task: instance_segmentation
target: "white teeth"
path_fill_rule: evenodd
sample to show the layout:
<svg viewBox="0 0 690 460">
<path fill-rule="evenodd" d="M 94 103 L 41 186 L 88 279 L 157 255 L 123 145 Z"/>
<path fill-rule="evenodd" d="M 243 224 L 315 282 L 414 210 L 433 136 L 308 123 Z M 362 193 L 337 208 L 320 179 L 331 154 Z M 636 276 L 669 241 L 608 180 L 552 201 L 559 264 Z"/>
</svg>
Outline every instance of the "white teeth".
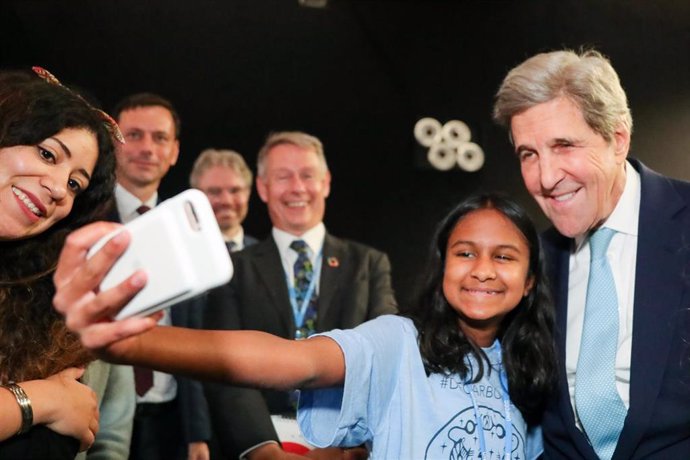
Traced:
<svg viewBox="0 0 690 460">
<path fill-rule="evenodd" d="M 497 293 L 499 291 L 489 290 L 482 290 L 472 289 L 468 289 L 469 292 L 475 294 L 482 294 L 493 295 Z"/>
<path fill-rule="evenodd" d="M 42 214 L 38 207 L 35 206 L 33 202 L 29 199 L 27 195 L 20 190 L 12 186 L 12 190 L 17 197 L 35 214 L 40 217 Z"/>
<path fill-rule="evenodd" d="M 306 206 L 306 202 L 302 201 L 298 201 L 300 202 L 293 202 L 287 203 L 287 206 L 290 207 L 302 207 Z"/>
<path fill-rule="evenodd" d="M 566 201 L 572 197 L 573 195 L 574 197 L 575 192 L 572 192 L 570 193 L 558 196 L 554 196 L 553 198 L 557 201 L 561 202 Z"/>
</svg>

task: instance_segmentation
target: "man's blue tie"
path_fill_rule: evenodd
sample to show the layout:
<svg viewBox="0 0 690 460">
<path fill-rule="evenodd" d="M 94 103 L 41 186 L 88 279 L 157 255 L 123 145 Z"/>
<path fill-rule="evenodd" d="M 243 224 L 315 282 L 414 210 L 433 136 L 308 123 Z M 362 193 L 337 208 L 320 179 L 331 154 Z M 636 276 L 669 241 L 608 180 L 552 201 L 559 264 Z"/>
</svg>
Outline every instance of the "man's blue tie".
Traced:
<svg viewBox="0 0 690 460">
<path fill-rule="evenodd" d="M 309 286 L 314 275 L 314 268 L 309 256 L 311 251 L 308 245 L 302 240 L 294 240 L 289 247 L 298 253 L 298 257 L 293 266 L 294 276 L 294 285 L 295 297 L 297 308 L 301 307 L 309 290 Z M 309 301 L 303 320 L 303 324 L 296 324 L 295 339 L 305 339 L 316 332 L 316 305 L 317 301 L 316 290 L 314 290 Z M 296 410 L 298 406 L 299 394 L 299 390 L 293 390 L 289 392 L 289 400 L 291 405 Z"/>
<path fill-rule="evenodd" d="M 599 457 L 604 460 L 611 459 L 623 426 L 627 411 L 617 391 L 615 376 L 615 363 L 618 340 L 619 324 L 618 307 L 616 287 L 606 255 L 607 249 L 615 231 L 607 228 L 600 228 L 590 236 L 590 269 L 586 297 L 585 314 L 576 374 L 575 398 L 578 417 L 591 444 Z"/>
<path fill-rule="evenodd" d="M 308 245 L 302 240 L 294 240 L 289 247 L 298 253 L 298 257 L 293 266 L 294 276 L 294 287 L 297 306 L 300 307 L 303 303 L 309 289 L 309 286 L 314 275 L 314 268 L 309 256 L 311 251 Z M 316 319 L 316 300 L 317 302 L 316 290 L 314 290 L 305 313 L 303 324 L 296 324 L 296 338 L 301 339 L 306 338 L 315 333 Z"/>
</svg>

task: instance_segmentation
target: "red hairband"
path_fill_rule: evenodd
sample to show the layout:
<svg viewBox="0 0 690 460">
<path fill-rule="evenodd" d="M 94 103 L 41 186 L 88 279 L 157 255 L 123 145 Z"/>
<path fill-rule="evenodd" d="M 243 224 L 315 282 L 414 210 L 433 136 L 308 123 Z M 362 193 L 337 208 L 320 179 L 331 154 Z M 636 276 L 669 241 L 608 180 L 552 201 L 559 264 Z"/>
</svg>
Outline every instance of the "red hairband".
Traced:
<svg viewBox="0 0 690 460">
<path fill-rule="evenodd" d="M 91 108 L 96 111 L 103 120 L 106 128 L 114 140 L 124 144 L 125 140 L 115 120 L 103 110 L 92 107 L 83 97 L 76 93 L 75 94 Z M 35 66 L 31 68 L 37 75 L 48 83 L 58 85 L 66 88 L 54 75 L 45 69 L 39 66 Z"/>
</svg>

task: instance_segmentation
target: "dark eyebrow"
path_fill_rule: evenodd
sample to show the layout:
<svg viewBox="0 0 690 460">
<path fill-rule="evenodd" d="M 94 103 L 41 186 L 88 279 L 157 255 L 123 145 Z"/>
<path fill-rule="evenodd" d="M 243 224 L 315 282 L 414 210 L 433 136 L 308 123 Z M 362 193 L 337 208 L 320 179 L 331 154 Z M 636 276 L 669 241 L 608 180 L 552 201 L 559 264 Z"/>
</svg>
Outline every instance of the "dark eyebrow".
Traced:
<svg viewBox="0 0 690 460">
<path fill-rule="evenodd" d="M 503 244 L 496 247 L 499 249 L 505 249 L 512 250 L 518 253 L 521 253 L 521 251 L 517 245 L 509 244 Z"/>
<path fill-rule="evenodd" d="M 579 139 L 572 138 L 568 138 L 564 137 L 562 138 L 558 138 L 554 139 L 552 145 L 561 145 L 566 144 L 573 145 L 577 143 Z"/>
<path fill-rule="evenodd" d="M 69 148 L 61 141 L 58 138 L 54 137 L 49 138 L 55 141 L 55 142 L 59 144 L 65 153 L 67 157 L 71 159 L 72 158 L 72 154 Z M 85 169 L 81 168 L 77 171 L 80 172 L 89 182 L 91 181 L 91 177 Z"/>
<path fill-rule="evenodd" d="M 514 148 L 516 154 L 518 154 L 523 151 L 526 150 L 534 151 L 534 149 L 524 144 L 517 146 Z"/>
<path fill-rule="evenodd" d="M 457 240 L 448 245 L 448 249 L 454 248 L 455 246 L 462 245 L 468 245 L 473 247 L 477 245 L 472 241 L 462 240 Z"/>
<path fill-rule="evenodd" d="M 497 249 L 508 250 L 512 250 L 518 253 L 522 253 L 517 245 L 509 244 L 500 244 L 496 246 Z M 466 244 L 472 247 L 476 246 L 476 242 L 465 240 L 458 240 L 450 244 L 448 248 L 452 248 L 458 245 Z"/>
<path fill-rule="evenodd" d="M 71 152 L 67 146 L 61 141 L 58 138 L 54 137 L 49 138 L 51 139 L 58 143 L 61 147 L 69 159 L 70 157 L 71 159 L 72 155 Z"/>
<path fill-rule="evenodd" d="M 89 183 L 91 181 L 91 177 L 90 176 L 85 169 L 82 168 L 77 171 L 83 174 Z"/>
</svg>

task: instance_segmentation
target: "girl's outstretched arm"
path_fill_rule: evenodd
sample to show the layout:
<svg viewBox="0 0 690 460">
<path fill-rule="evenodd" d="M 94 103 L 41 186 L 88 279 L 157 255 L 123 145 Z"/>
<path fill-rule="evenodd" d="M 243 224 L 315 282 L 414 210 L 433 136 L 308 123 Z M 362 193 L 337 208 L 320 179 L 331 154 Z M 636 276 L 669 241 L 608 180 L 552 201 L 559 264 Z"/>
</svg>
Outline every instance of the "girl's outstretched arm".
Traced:
<svg viewBox="0 0 690 460">
<path fill-rule="evenodd" d="M 121 225 L 104 222 L 98 222 L 84 227 L 69 235 L 62 250 L 54 277 L 56 292 L 53 301 L 56 309 L 65 316 L 68 328 L 79 334 L 83 345 L 109 361 L 146 366 L 166 372 L 185 374 L 204 379 L 215 379 L 242 385 L 276 389 L 329 386 L 342 382 L 344 378 L 344 359 L 338 345 L 328 337 L 300 341 L 286 340 L 263 333 L 251 331 L 214 331 L 165 327 L 156 327 L 156 317 L 139 318 L 135 317 L 117 321 L 111 320 L 147 282 L 143 272 L 137 272 L 117 286 L 102 292 L 97 288 L 116 260 L 127 248 L 130 238 L 126 231 L 113 238 L 91 258 L 86 257 L 90 248 L 101 237 Z"/>
<path fill-rule="evenodd" d="M 326 337 L 317 337 L 306 340 L 288 340 L 259 331 L 214 331 L 161 326 L 140 335 L 128 338 L 114 344 L 102 351 L 107 359 L 117 362 L 145 366 L 169 373 L 185 374 L 197 378 L 223 381 L 243 386 L 277 389 L 310 388 L 338 385 L 344 381 L 345 364 L 342 351 L 335 341 Z"/>
</svg>

